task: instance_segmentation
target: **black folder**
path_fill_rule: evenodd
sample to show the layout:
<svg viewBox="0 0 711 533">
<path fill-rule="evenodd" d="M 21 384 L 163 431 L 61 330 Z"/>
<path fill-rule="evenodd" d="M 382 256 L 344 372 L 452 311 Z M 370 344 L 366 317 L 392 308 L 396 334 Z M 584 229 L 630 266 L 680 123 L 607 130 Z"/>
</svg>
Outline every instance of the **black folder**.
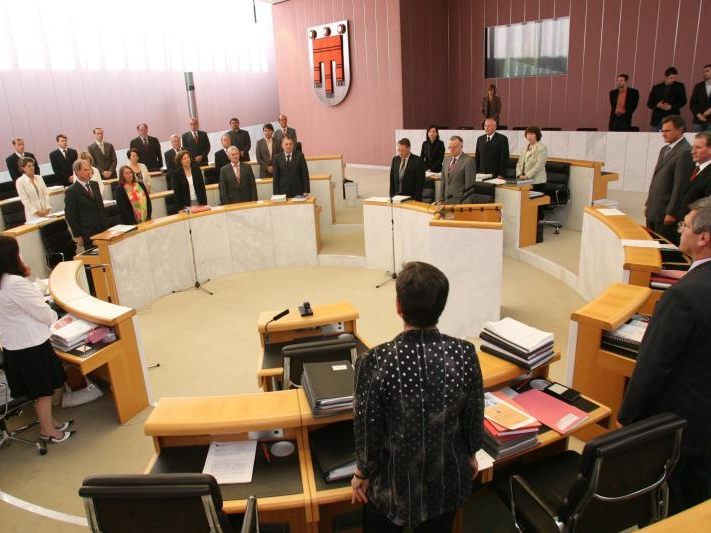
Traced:
<svg viewBox="0 0 711 533">
<path fill-rule="evenodd" d="M 309 384 L 307 391 L 314 406 L 320 407 L 342 403 L 352 403 L 354 387 L 354 371 L 351 361 L 340 361 L 303 363 L 303 372 Z"/>
<path fill-rule="evenodd" d="M 352 463 L 356 460 L 354 436 L 353 431 L 353 421 L 347 420 L 324 426 L 311 432 L 310 433 L 311 450 L 318 465 L 325 477 L 334 470 Z"/>
</svg>

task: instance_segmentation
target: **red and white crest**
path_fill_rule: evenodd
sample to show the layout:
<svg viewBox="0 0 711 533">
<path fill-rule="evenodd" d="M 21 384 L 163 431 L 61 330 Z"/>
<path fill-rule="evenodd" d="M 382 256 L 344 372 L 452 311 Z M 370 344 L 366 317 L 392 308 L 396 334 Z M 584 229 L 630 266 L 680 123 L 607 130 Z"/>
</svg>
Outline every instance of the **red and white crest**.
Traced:
<svg viewBox="0 0 711 533">
<path fill-rule="evenodd" d="M 333 106 L 339 104 L 346 96 L 351 82 L 349 47 L 349 34 L 348 21 L 344 20 L 312 27 L 307 30 L 310 63 L 313 76 L 312 85 L 317 96 L 323 103 Z"/>
</svg>

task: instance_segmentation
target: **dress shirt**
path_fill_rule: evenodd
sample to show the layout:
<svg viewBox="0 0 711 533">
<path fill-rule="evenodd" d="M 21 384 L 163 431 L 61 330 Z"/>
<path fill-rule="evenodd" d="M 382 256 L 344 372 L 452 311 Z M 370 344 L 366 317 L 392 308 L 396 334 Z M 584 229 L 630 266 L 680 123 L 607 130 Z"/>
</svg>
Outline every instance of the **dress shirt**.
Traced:
<svg viewBox="0 0 711 533">
<path fill-rule="evenodd" d="M 235 165 L 234 163 L 231 163 L 232 168 L 236 178 L 237 183 L 241 182 L 240 181 L 240 170 L 239 163 Z"/>
<path fill-rule="evenodd" d="M 50 307 L 45 304 L 42 294 L 27 278 L 17 275 L 5 274 L 0 281 L 0 342 L 5 349 L 16 350 L 42 345 L 50 336 L 50 330 L 49 326 L 57 320 L 57 315 Z"/>
<path fill-rule="evenodd" d="M 711 257 L 703 259 L 700 259 L 692 262 L 692 263 L 687 272 L 688 272 L 701 265 L 707 262 L 711 261 Z"/>
<path fill-rule="evenodd" d="M 40 217 L 35 212 L 45 210 L 51 207 L 49 193 L 43 179 L 39 174 L 35 174 L 34 181 L 26 174 L 24 174 L 17 179 L 15 184 L 19 197 L 24 207 L 26 221 L 31 221 Z"/>
<path fill-rule="evenodd" d="M 185 173 L 189 188 L 190 198 L 191 202 L 197 202 L 197 198 L 194 184 L 193 179 L 192 173 L 188 174 L 187 172 Z"/>
<path fill-rule="evenodd" d="M 711 165 L 711 159 L 710 159 L 698 165 L 697 164 L 698 170 L 697 175 L 703 171 L 710 163 Z"/>
<path fill-rule="evenodd" d="M 707 97 L 707 98 L 711 98 L 711 81 L 706 81 L 705 84 L 705 89 Z"/>
<path fill-rule="evenodd" d="M 273 145 L 273 138 L 268 138 L 270 139 L 265 138 L 265 142 L 267 146 L 269 154 L 270 159 L 273 158 L 272 143 Z"/>
</svg>

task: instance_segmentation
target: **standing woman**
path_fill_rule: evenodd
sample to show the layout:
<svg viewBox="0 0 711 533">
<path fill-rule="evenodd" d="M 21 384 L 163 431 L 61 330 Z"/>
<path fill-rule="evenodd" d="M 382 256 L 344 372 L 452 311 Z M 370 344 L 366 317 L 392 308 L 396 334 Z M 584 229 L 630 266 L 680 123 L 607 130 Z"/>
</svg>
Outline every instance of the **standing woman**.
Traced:
<svg viewBox="0 0 711 533">
<path fill-rule="evenodd" d="M 194 205 L 207 205 L 207 199 L 203 176 L 198 164 L 194 162 L 190 154 L 187 150 L 181 150 L 176 156 L 176 169 L 173 174 L 171 181 L 177 203 L 180 209 Z"/>
<path fill-rule="evenodd" d="M 501 101 L 500 97 L 496 95 L 496 86 L 492 84 L 488 86 L 486 94 L 483 98 L 482 107 L 483 121 L 489 118 L 494 119 L 498 126 L 501 112 Z"/>
<path fill-rule="evenodd" d="M 547 148 L 544 144 L 540 142 L 542 135 L 541 129 L 536 126 L 530 126 L 525 131 L 525 136 L 528 142 L 528 145 L 519 158 L 516 167 L 516 175 L 518 179 L 534 179 L 534 189 L 541 190 L 547 179 L 545 167 L 547 160 Z"/>
<path fill-rule="evenodd" d="M 59 443 L 66 441 L 74 432 L 67 430 L 73 421 L 60 423 L 52 415 L 52 396 L 65 382 L 64 369 L 50 342 L 50 325 L 56 321 L 58 315 L 45 304 L 42 294 L 29 280 L 30 269 L 21 259 L 17 241 L 12 237 L 0 235 L 0 342 L 3 348 L 8 381 L 12 396 L 27 396 L 35 400 L 35 408 L 39 420 L 40 438 L 48 442 Z"/>
<path fill-rule="evenodd" d="M 422 158 L 426 171 L 430 171 L 438 173 L 442 171 L 442 165 L 445 153 L 445 147 L 443 141 L 440 140 L 437 126 L 432 125 L 427 128 L 427 138 L 422 145 L 420 157 Z"/>
<path fill-rule="evenodd" d="M 128 165 L 133 172 L 137 179 L 143 183 L 150 194 L 151 190 L 151 177 L 145 164 L 139 162 L 139 154 L 136 149 L 130 148 L 127 153 L 127 156 L 129 160 Z"/>
<path fill-rule="evenodd" d="M 116 191 L 115 197 L 121 216 L 122 224 L 132 225 L 141 223 L 151 219 L 152 207 L 150 196 L 144 184 L 137 181 L 135 175 L 129 166 L 125 165 L 120 168 L 118 175 L 118 187 Z"/>
<path fill-rule="evenodd" d="M 49 194 L 43 179 L 39 174 L 35 174 L 35 163 L 33 158 L 25 157 L 21 157 L 18 162 L 19 169 L 23 174 L 19 177 L 15 183 L 19 198 L 24 207 L 26 221 L 28 222 L 48 215 L 51 209 Z"/>
</svg>

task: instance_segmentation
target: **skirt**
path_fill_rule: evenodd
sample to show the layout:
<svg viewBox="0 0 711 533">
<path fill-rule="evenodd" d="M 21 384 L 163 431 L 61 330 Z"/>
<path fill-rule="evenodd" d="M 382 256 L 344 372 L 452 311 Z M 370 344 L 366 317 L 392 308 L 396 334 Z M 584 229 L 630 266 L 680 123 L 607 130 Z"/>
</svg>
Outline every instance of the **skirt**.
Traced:
<svg viewBox="0 0 711 533">
<path fill-rule="evenodd" d="M 5 370 L 12 397 L 16 398 L 24 396 L 34 399 L 45 396 L 52 396 L 55 390 L 63 385 L 66 379 L 62 363 L 56 354 L 49 340 L 42 344 L 18 350 L 4 350 Z"/>
</svg>

